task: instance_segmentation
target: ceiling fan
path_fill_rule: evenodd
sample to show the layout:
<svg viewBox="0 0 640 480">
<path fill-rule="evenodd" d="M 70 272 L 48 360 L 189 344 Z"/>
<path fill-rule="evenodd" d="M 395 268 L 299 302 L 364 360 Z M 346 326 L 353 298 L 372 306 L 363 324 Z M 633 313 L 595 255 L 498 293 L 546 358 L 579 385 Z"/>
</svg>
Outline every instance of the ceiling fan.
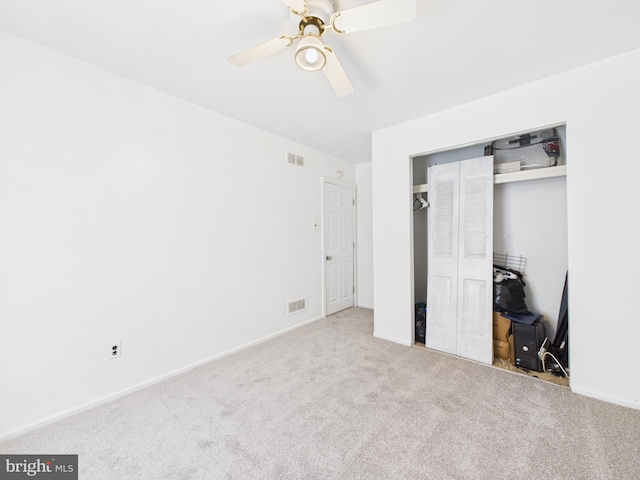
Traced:
<svg viewBox="0 0 640 480">
<path fill-rule="evenodd" d="M 241 67 L 275 53 L 292 45 L 297 41 L 294 58 L 297 65 L 305 71 L 315 71 L 322 70 L 337 95 L 342 97 L 353 93 L 354 88 L 332 48 L 322 42 L 322 34 L 329 29 L 338 34 L 344 34 L 411 21 L 415 17 L 416 0 L 380 0 L 340 11 L 335 11 L 334 0 L 282 0 L 291 13 L 299 32 L 294 35 L 285 34 L 267 41 L 230 57 L 229 62 L 236 66 Z"/>
</svg>

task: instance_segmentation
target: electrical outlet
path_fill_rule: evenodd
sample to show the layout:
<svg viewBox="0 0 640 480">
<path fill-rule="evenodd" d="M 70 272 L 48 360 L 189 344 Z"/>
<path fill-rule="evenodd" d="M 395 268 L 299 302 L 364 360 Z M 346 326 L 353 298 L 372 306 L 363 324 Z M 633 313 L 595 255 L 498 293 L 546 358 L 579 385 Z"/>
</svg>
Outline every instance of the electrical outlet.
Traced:
<svg viewBox="0 0 640 480">
<path fill-rule="evenodd" d="M 121 355 L 121 342 L 114 342 L 110 344 L 109 345 L 109 358 L 112 359 L 119 358 Z"/>
</svg>

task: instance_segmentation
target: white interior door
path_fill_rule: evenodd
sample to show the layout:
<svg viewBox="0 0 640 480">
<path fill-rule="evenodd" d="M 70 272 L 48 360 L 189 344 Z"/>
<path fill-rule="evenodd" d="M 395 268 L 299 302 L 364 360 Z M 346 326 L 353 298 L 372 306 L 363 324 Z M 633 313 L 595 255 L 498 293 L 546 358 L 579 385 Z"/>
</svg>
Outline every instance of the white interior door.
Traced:
<svg viewBox="0 0 640 480">
<path fill-rule="evenodd" d="M 330 315 L 354 305 L 354 263 L 355 241 L 355 187 L 326 182 L 324 188 L 324 220 L 325 282 L 326 314 Z"/>
<path fill-rule="evenodd" d="M 428 254 L 427 311 L 426 346 L 439 350 L 490 364 L 493 358 L 492 337 L 492 305 L 493 183 L 493 157 L 489 156 L 453 163 L 432 166 L 429 170 L 430 204 L 428 234 Z"/>
</svg>

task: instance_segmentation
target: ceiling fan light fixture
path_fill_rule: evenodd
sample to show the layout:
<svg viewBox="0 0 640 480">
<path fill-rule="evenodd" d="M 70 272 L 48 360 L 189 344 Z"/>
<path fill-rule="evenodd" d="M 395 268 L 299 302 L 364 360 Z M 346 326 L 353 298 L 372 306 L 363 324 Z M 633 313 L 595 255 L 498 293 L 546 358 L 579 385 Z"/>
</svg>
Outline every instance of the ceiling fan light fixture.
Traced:
<svg viewBox="0 0 640 480">
<path fill-rule="evenodd" d="M 343 5 L 343 0 L 283 0 L 284 4 L 289 10 L 296 31 L 295 35 L 284 34 L 229 57 L 229 62 L 240 67 L 276 53 L 296 43 L 294 59 L 298 67 L 306 71 L 322 71 L 338 97 L 344 97 L 354 92 L 354 88 L 332 48 L 322 42 L 322 36 L 327 30 L 340 34 L 362 31 L 407 22 L 415 17 L 417 0 L 360 0 L 361 6 L 351 6 L 351 0 L 345 2 L 349 5 Z"/>
<path fill-rule="evenodd" d="M 323 68 L 326 63 L 326 57 L 324 45 L 318 33 L 318 29 L 314 26 L 306 26 L 305 33 L 299 42 L 296 48 L 295 59 L 296 64 L 302 69 L 306 71 L 317 71 Z"/>
</svg>

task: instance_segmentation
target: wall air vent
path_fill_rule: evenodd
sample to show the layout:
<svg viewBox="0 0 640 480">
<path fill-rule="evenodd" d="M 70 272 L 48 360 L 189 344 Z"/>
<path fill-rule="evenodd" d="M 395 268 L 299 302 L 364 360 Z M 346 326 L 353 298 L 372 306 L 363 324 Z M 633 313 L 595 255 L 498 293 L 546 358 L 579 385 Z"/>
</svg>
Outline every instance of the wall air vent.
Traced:
<svg viewBox="0 0 640 480">
<path fill-rule="evenodd" d="M 292 166 L 304 167 L 305 165 L 305 158 L 304 156 L 289 152 L 287 152 L 287 157 L 286 155 L 287 163 Z"/>
<path fill-rule="evenodd" d="M 292 302 L 288 302 L 288 314 L 292 314 L 297 312 L 297 301 L 290 301 Z"/>
<path fill-rule="evenodd" d="M 301 311 L 306 309 L 306 299 L 301 299 L 297 301 L 297 311 Z"/>
<path fill-rule="evenodd" d="M 288 313 L 289 315 L 306 310 L 306 298 L 301 298 L 303 299 L 292 300 L 294 301 L 289 301 L 287 304 Z"/>
</svg>

